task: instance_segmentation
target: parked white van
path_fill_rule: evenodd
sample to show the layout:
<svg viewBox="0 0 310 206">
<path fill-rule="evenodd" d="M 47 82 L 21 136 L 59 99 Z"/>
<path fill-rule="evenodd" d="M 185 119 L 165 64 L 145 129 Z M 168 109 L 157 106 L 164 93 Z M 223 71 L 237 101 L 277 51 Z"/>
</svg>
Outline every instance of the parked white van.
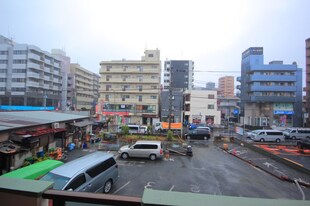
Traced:
<svg viewBox="0 0 310 206">
<path fill-rule="evenodd" d="M 120 154 L 121 158 L 126 159 L 130 157 L 139 157 L 148 158 L 152 160 L 156 160 L 158 158 L 162 158 L 163 156 L 163 149 L 161 141 L 149 141 L 145 140 L 143 141 L 138 141 L 135 143 L 131 145 L 126 145 L 120 148 L 118 152 Z"/>
<path fill-rule="evenodd" d="M 310 128 L 289 128 L 285 130 L 283 131 L 285 132 L 283 132 L 286 139 L 294 139 L 292 140 L 300 139 L 304 140 L 306 139 L 310 140 Z"/>
<path fill-rule="evenodd" d="M 255 130 L 255 133 L 252 134 L 251 137 L 252 140 L 257 141 L 263 142 L 268 141 L 272 141 L 279 142 L 284 141 L 284 136 L 282 131 L 276 130 Z"/>
</svg>

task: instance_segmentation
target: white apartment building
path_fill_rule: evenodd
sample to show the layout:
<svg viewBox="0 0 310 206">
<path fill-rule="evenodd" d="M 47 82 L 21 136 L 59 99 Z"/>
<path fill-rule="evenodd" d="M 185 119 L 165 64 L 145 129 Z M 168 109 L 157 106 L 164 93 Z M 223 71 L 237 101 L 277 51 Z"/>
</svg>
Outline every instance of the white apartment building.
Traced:
<svg viewBox="0 0 310 206">
<path fill-rule="evenodd" d="M 155 50 L 146 50 L 141 60 L 122 60 L 104 61 L 100 62 L 101 69 L 100 70 L 100 98 L 98 103 L 99 107 L 99 113 L 103 119 L 113 117 L 117 117 L 117 124 L 123 123 L 124 124 L 128 123 L 135 124 L 152 124 L 153 118 L 158 118 L 161 71 L 160 51 L 157 49 Z"/>
<path fill-rule="evenodd" d="M 216 124 L 220 124 L 221 122 L 221 113 L 222 112 L 218 111 L 217 104 L 217 91 L 209 90 L 187 90 L 184 92 L 185 98 L 185 105 L 184 118 L 186 122 L 191 123 L 195 123 Z"/>
<path fill-rule="evenodd" d="M 33 45 L 19 44 L 5 37 L 0 35 L 0 105 L 13 106 L 36 106 L 45 108 L 48 107 L 52 107 L 57 108 L 61 100 L 62 85 L 61 62 L 58 58 L 53 56 L 49 53 Z"/>
<path fill-rule="evenodd" d="M 75 109 L 80 110 L 83 108 L 87 110 L 89 110 L 94 109 L 97 103 L 98 99 L 99 80 L 100 76 L 99 75 L 89 71 L 82 67 L 78 64 L 76 63 L 72 63 L 74 64 L 70 64 L 70 72 L 69 76 L 68 83 L 72 89 L 73 90 L 68 91 L 68 97 L 72 96 L 72 104 L 74 108 Z"/>
</svg>

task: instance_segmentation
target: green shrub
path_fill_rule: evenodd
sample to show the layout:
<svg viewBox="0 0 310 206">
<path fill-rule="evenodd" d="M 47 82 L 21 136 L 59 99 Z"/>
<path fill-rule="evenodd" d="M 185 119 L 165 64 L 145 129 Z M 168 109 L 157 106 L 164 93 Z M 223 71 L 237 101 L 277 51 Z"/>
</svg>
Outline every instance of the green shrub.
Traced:
<svg viewBox="0 0 310 206">
<path fill-rule="evenodd" d="M 127 135 L 129 134 L 129 127 L 126 125 L 125 125 L 121 127 L 121 130 L 122 134 Z"/>
<path fill-rule="evenodd" d="M 172 141 L 173 139 L 173 133 L 170 129 L 167 134 L 167 141 Z"/>
</svg>

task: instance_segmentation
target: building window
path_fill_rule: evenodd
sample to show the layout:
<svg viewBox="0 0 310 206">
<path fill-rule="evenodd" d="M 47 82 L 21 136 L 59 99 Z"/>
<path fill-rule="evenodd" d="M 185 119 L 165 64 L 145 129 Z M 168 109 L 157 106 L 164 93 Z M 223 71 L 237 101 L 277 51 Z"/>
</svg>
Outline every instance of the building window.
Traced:
<svg viewBox="0 0 310 206">
<path fill-rule="evenodd" d="M 7 69 L 0 69 L 0 73 L 6 73 L 7 71 Z"/>
<path fill-rule="evenodd" d="M 138 101 L 141 102 L 142 102 L 142 95 L 138 95 L 137 98 L 138 96 Z"/>
<path fill-rule="evenodd" d="M 106 91 L 111 91 L 112 86 L 110 85 L 106 85 Z"/>
<path fill-rule="evenodd" d="M 150 96 L 151 99 L 157 99 L 157 96 L 153 95 L 154 96 Z"/>
<path fill-rule="evenodd" d="M 109 99 L 110 96 L 109 95 L 105 95 L 105 101 L 109 101 L 110 97 Z"/>
<path fill-rule="evenodd" d="M 130 96 L 128 95 L 123 95 L 121 96 L 122 100 L 123 101 L 127 101 L 125 100 L 130 98 Z"/>
<path fill-rule="evenodd" d="M 107 65 L 106 68 L 107 71 L 111 71 L 109 70 L 113 67 L 111 65 Z"/>
<path fill-rule="evenodd" d="M 9 62 L 6 60 L 0 60 L 0 64 L 7 64 Z"/>
<path fill-rule="evenodd" d="M 106 77 L 106 81 L 109 81 L 112 77 L 112 75 L 107 75 Z"/>
<path fill-rule="evenodd" d="M 157 79 L 157 76 L 153 75 L 152 74 L 151 79 Z"/>
<path fill-rule="evenodd" d="M 143 67 L 141 66 L 137 66 L 139 72 L 143 72 Z"/>
<path fill-rule="evenodd" d="M 157 68 L 157 65 L 152 65 L 152 68 Z"/>
<path fill-rule="evenodd" d="M 208 94 L 208 99 L 215 99 L 215 95 L 213 94 Z"/>
<path fill-rule="evenodd" d="M 214 105 L 208 105 L 208 109 L 214 109 Z"/>
<path fill-rule="evenodd" d="M 148 57 L 154 57 L 154 54 L 148 54 Z"/>
<path fill-rule="evenodd" d="M 14 50 L 13 53 L 14 54 L 18 55 L 27 54 L 27 51 L 25 50 Z"/>
<path fill-rule="evenodd" d="M 25 82 L 25 79 L 23 78 L 12 78 L 12 82 Z"/>
<path fill-rule="evenodd" d="M 15 64 L 26 64 L 27 62 L 27 60 L 21 59 L 14 59 L 13 62 Z"/>
<path fill-rule="evenodd" d="M 151 89 L 157 89 L 157 86 L 151 86 Z"/>
<path fill-rule="evenodd" d="M 0 55 L 7 55 L 8 53 L 8 51 L 0 51 Z"/>
<path fill-rule="evenodd" d="M 140 86 L 137 86 L 137 89 L 140 91 L 142 91 L 142 85 L 138 85 Z"/>
<path fill-rule="evenodd" d="M 5 78 L 0 78 L 0 82 L 6 82 L 7 79 Z"/>
</svg>

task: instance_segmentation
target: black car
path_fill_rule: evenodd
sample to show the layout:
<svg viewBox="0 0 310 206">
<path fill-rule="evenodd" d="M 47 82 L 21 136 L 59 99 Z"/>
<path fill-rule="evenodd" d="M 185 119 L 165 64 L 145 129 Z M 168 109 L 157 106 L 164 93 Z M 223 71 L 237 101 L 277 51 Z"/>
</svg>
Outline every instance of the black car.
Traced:
<svg viewBox="0 0 310 206">
<path fill-rule="evenodd" d="M 206 140 L 210 139 L 210 131 L 206 129 L 196 129 L 194 130 L 189 130 L 188 133 L 185 134 L 185 138 L 188 139 L 199 139 Z"/>
</svg>

